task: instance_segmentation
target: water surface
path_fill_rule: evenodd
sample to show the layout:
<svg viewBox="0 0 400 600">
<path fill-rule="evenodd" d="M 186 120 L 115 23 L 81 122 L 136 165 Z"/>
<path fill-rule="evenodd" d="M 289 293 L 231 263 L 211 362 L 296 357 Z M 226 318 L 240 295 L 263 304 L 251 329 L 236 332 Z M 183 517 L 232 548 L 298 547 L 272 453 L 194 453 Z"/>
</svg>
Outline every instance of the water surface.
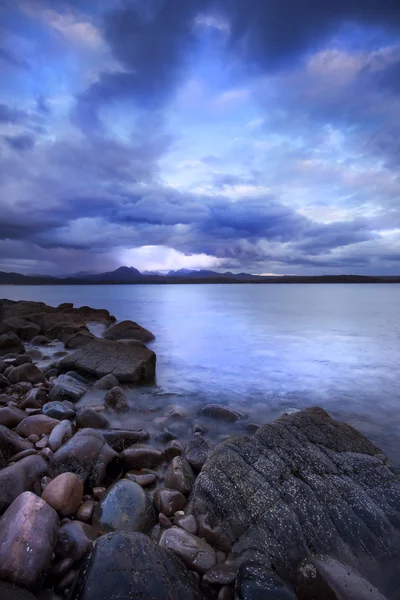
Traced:
<svg viewBox="0 0 400 600">
<path fill-rule="evenodd" d="M 63 302 L 108 309 L 118 320 L 131 318 L 150 330 L 158 337 L 150 346 L 157 354 L 157 389 L 143 390 L 135 401 L 143 414 L 146 407 L 157 409 L 161 417 L 167 404 L 180 403 L 192 418 L 203 404 L 214 401 L 226 403 L 246 414 L 250 422 L 261 423 L 270 421 L 287 409 L 321 405 L 333 416 L 349 422 L 377 443 L 400 465 L 400 322 L 399 317 L 400 285 L 329 284 L 259 285 L 254 284 L 218 285 L 29 286 L 0 286 L 0 297 L 18 300 L 39 300 L 55 306 Z M 244 423 L 236 426 L 238 434 L 246 427 Z M 136 416 L 137 425 L 142 421 Z"/>
</svg>

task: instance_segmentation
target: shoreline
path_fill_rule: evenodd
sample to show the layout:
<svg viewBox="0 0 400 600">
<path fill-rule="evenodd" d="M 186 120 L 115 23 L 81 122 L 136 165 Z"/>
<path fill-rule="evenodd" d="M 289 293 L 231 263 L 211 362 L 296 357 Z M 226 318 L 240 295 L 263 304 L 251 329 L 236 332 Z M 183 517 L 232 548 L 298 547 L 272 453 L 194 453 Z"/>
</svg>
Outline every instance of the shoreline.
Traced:
<svg viewBox="0 0 400 600">
<path fill-rule="evenodd" d="M 31 594 L 19 598 L 87 600 L 115 599 L 154 597 L 172 598 L 249 599 L 261 588 L 267 597 L 278 589 L 281 599 L 323 599 L 350 584 L 357 593 L 375 589 L 371 598 L 396 599 L 395 582 L 388 577 L 393 557 L 399 555 L 400 481 L 388 458 L 357 431 L 330 418 L 321 408 L 308 409 L 282 416 L 273 423 L 261 426 L 249 423 L 247 435 L 232 437 L 214 447 L 205 439 L 207 419 L 233 425 L 244 416 L 226 405 L 204 405 L 193 423 L 187 444 L 183 445 L 175 433 L 184 422 L 184 407 L 170 406 L 158 420 L 159 436 L 151 436 L 144 430 L 110 428 L 109 420 L 117 413 L 123 417 L 129 409 L 125 386 L 149 384 L 155 377 L 156 356 L 146 345 L 155 335 L 132 321 L 117 322 L 108 311 L 64 304 L 54 309 L 42 303 L 2 301 L 0 316 L 0 515 L 0 592 L 11 593 L 5 581 L 28 590 Z M 91 387 L 105 395 L 101 405 L 81 405 Z M 37 366 L 47 348 L 55 348 L 52 361 L 42 369 Z M 105 328 L 101 338 L 89 331 L 89 322 Z M 168 582 L 154 564 L 163 565 L 170 573 Z M 102 576 L 105 565 L 113 575 Z M 26 545 L 34 550 L 32 556 L 26 553 Z M 368 530 L 374 522 L 374 538 Z"/>
</svg>

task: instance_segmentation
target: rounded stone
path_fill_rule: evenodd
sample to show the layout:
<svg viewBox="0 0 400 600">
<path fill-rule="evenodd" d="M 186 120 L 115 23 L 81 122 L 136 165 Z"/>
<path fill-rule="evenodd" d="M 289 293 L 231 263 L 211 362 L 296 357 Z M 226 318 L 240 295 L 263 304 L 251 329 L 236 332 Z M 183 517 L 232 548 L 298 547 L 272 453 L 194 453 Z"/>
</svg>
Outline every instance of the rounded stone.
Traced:
<svg viewBox="0 0 400 600">
<path fill-rule="evenodd" d="M 210 417 L 215 419 L 222 420 L 230 422 L 234 422 L 242 418 L 243 416 L 241 413 L 227 406 L 222 405 L 218 404 L 209 404 L 201 409 L 200 414 L 204 416 Z"/>
<path fill-rule="evenodd" d="M 59 513 L 62 517 L 74 515 L 78 509 L 82 501 L 84 488 L 82 480 L 76 474 L 67 472 L 58 476 L 47 485 L 42 494 L 42 498 Z"/>
<path fill-rule="evenodd" d="M 165 460 L 165 456 L 163 452 L 150 446 L 140 444 L 136 444 L 121 453 L 121 457 L 123 462 L 123 467 L 125 471 L 143 468 L 153 468 L 161 464 Z"/>
<path fill-rule="evenodd" d="M 177 490 L 167 489 L 159 489 L 155 492 L 154 497 L 154 502 L 156 507 L 158 511 L 169 517 L 173 516 L 176 511 L 180 511 L 185 507 L 187 503 L 186 499 L 182 493 Z"/>
<path fill-rule="evenodd" d="M 98 429 L 107 428 L 109 425 L 109 423 L 105 416 L 99 412 L 89 407 L 83 407 L 78 410 L 76 419 L 76 423 L 77 429 L 89 428 Z"/>
<path fill-rule="evenodd" d="M 162 533 L 160 540 L 160 546 L 170 550 L 180 558 L 184 562 L 186 566 L 202 574 L 206 573 L 210 569 L 215 566 L 217 562 L 215 550 L 204 540 L 197 537 L 191 534 L 185 530 L 174 526 Z"/>
<path fill-rule="evenodd" d="M 50 402 L 45 405 L 42 410 L 42 413 L 50 417 L 60 420 L 68 419 L 70 420 L 75 418 L 75 411 L 62 402 L 60 401 L 53 401 L 55 402 Z"/>
<path fill-rule="evenodd" d="M 153 527 L 157 520 L 157 514 L 150 498 L 140 485 L 132 481 L 123 479 L 111 486 L 101 501 L 95 508 L 93 516 L 93 525 L 97 527 L 105 533 L 115 531 L 147 532 Z"/>
<path fill-rule="evenodd" d="M 172 460 L 165 477 L 165 487 L 180 491 L 183 495 L 188 495 L 193 487 L 194 481 L 194 475 L 188 460 L 181 456 L 177 456 Z"/>
<path fill-rule="evenodd" d="M 49 435 L 54 428 L 54 427 L 60 423 L 60 421 L 47 416 L 42 414 L 39 414 L 28 417 L 22 421 L 20 423 L 16 429 L 16 433 L 21 436 L 26 438 L 32 434 L 40 435 L 44 434 Z"/>
<path fill-rule="evenodd" d="M 126 394 L 120 387 L 117 386 L 112 388 L 107 392 L 105 396 L 104 401 L 105 406 L 118 412 L 123 412 L 128 410 L 129 406 Z"/>
</svg>

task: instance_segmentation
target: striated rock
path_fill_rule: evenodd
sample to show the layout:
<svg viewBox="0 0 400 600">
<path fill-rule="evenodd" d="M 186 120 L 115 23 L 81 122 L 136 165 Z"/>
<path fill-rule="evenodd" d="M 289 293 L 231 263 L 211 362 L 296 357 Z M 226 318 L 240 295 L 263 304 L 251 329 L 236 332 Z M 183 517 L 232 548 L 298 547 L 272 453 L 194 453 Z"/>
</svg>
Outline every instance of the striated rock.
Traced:
<svg viewBox="0 0 400 600">
<path fill-rule="evenodd" d="M 23 411 L 14 406 L 7 406 L 0 409 L 0 425 L 4 426 L 8 428 L 13 428 L 17 426 L 21 421 L 25 419 L 28 415 Z"/>
<path fill-rule="evenodd" d="M 132 347 L 126 344 L 109 340 L 94 339 L 83 348 L 64 358 L 59 362 L 58 366 L 61 371 L 76 370 L 81 373 L 98 379 L 112 373 L 121 383 L 144 383 L 153 381 L 155 372 L 156 355 L 148 349 Z"/>
<path fill-rule="evenodd" d="M 85 347 L 89 342 L 93 340 L 95 336 L 93 336 L 90 332 L 85 329 L 82 329 L 66 339 L 65 344 L 65 348 L 72 349 L 76 349 Z"/>
<path fill-rule="evenodd" d="M 59 401 L 68 400 L 75 403 L 87 392 L 88 388 L 86 384 L 67 374 L 64 374 L 59 376 L 56 380 L 51 383 L 49 397 L 51 401 Z"/>
<path fill-rule="evenodd" d="M 71 600 L 98 600 L 102 598 L 117 600 L 203 600 L 194 577 L 175 556 L 161 548 L 148 537 L 140 533 L 117 532 L 112 534 L 104 535 L 96 541 L 83 563 L 77 583 L 72 594 Z M 129 565 L 129 568 L 121 568 L 121 565 Z"/>
<path fill-rule="evenodd" d="M 114 410 L 117 412 L 123 412 L 129 410 L 129 405 L 127 397 L 125 393 L 121 388 L 117 386 L 110 389 L 106 394 L 104 398 L 104 403 L 106 407 Z"/>
<path fill-rule="evenodd" d="M 33 490 L 35 485 L 47 472 L 47 462 L 40 456 L 29 456 L 20 460 L 13 465 L 0 470 L 0 514 L 2 514 L 6 509 L 18 496 L 24 492 Z"/>
<path fill-rule="evenodd" d="M 161 464 L 165 459 L 164 453 L 161 451 L 153 447 L 141 444 L 137 444 L 125 450 L 121 453 L 121 457 L 123 464 L 124 471 L 146 468 L 153 468 Z"/>
<path fill-rule="evenodd" d="M 293 591 L 280 579 L 278 575 L 262 566 L 252 563 L 246 563 L 240 567 L 236 581 L 235 590 L 235 597 L 238 600 L 252 600 L 258 598 L 267 598 L 273 600 L 298 600 Z M 321 597 L 321 600 L 335 600 L 331 597 Z M 357 600 L 362 599 L 357 597 Z"/>
<path fill-rule="evenodd" d="M 28 382 L 34 385 L 42 382 L 46 380 L 45 376 L 39 368 L 35 365 L 31 363 L 27 363 L 19 366 L 13 368 L 13 369 L 8 376 L 9 381 L 13 384 L 24 382 Z"/>
<path fill-rule="evenodd" d="M 165 477 L 165 486 L 168 488 L 175 489 L 187 496 L 190 492 L 194 483 L 194 475 L 191 467 L 188 461 L 183 456 L 177 456 L 172 460 Z"/>
<path fill-rule="evenodd" d="M 105 376 L 100 379 L 94 384 L 94 388 L 99 389 L 106 390 L 110 390 L 110 389 L 119 385 L 119 381 L 118 380 L 113 374 L 110 374 Z"/>
<path fill-rule="evenodd" d="M 142 342 L 147 342 L 155 339 L 155 336 L 149 331 L 132 321 L 126 320 L 115 324 L 108 328 L 104 334 L 104 338 L 110 340 L 138 340 Z"/>
<path fill-rule="evenodd" d="M 73 473 L 68 472 L 60 474 L 46 486 L 42 494 L 42 498 L 51 506 L 63 517 L 67 517 L 75 514 L 81 504 L 83 495 L 83 482 L 78 476 Z"/>
<path fill-rule="evenodd" d="M 242 418 L 243 415 L 239 412 L 227 406 L 222 405 L 218 404 L 209 404 L 201 409 L 200 414 L 203 416 L 212 417 L 212 418 L 226 421 L 230 422 L 234 422 Z"/>
<path fill-rule="evenodd" d="M 89 428 L 98 429 L 102 429 L 109 426 L 109 422 L 103 414 L 89 407 L 86 406 L 79 409 L 78 410 L 76 418 L 76 426 L 78 429 Z"/>
<path fill-rule="evenodd" d="M 188 461 L 195 472 L 199 472 L 204 464 L 210 451 L 210 447 L 206 441 L 200 433 L 195 433 L 190 439 L 185 448 L 185 457 Z"/>
<path fill-rule="evenodd" d="M 154 497 L 154 503 L 158 511 L 162 513 L 168 517 L 172 517 L 176 511 L 180 511 L 186 506 L 187 502 L 186 497 L 178 491 L 164 488 L 156 490 Z"/>
<path fill-rule="evenodd" d="M 0 536 L 0 579 L 19 585 L 29 589 L 36 589 L 40 586 L 45 570 L 49 567 L 57 537 L 59 522 L 56 512 L 40 498 L 30 492 L 23 492 L 8 508 L 1 519 Z"/>
<path fill-rule="evenodd" d="M 122 464 L 118 455 L 106 442 L 103 436 L 94 429 L 81 429 L 73 437 L 56 452 L 51 464 L 54 474 L 59 474 L 66 471 L 74 472 L 86 483 L 91 487 L 111 484 L 114 480 L 118 478 L 122 471 Z"/>
<path fill-rule="evenodd" d="M 44 415 L 60 420 L 68 419 L 71 420 L 75 418 L 75 410 L 71 408 L 62 402 L 60 401 L 55 401 L 47 403 L 43 408 L 42 412 Z"/>
<path fill-rule="evenodd" d="M 234 437 L 217 446 L 210 455 L 196 481 L 190 505 L 190 511 L 202 525 L 220 534 L 218 544 L 242 555 L 241 560 L 252 561 L 274 570 L 283 580 L 293 584 L 299 563 L 311 554 L 326 555 L 354 568 L 383 594 L 390 598 L 396 598 L 393 590 L 400 587 L 400 574 L 392 569 L 393 562 L 399 558 L 400 500 L 400 482 L 389 461 L 374 445 L 351 427 L 334 421 L 322 409 L 314 408 L 281 417 L 274 423 L 262 426 L 252 437 L 244 436 Z M 200 536 L 206 533 L 200 529 Z"/>
<path fill-rule="evenodd" d="M 95 508 L 93 516 L 93 525 L 105 533 L 112 531 L 134 531 L 147 532 L 153 527 L 157 520 L 157 515 L 152 502 L 147 493 L 137 484 L 126 479 L 119 481 L 109 488 L 101 501 Z"/>
<path fill-rule="evenodd" d="M 215 551 L 208 543 L 184 530 L 184 529 L 173 526 L 162 533 L 159 544 L 163 547 L 169 550 L 178 556 L 184 563 L 188 567 L 202 574 L 206 573 L 210 569 L 215 566 L 217 561 Z"/>
<path fill-rule="evenodd" d="M 55 553 L 58 557 L 65 558 L 71 558 L 74 562 L 82 559 L 97 537 L 97 534 L 92 526 L 80 521 L 69 521 L 60 527 L 57 541 L 55 549 Z"/>
<path fill-rule="evenodd" d="M 103 435 L 106 440 L 111 447 L 118 452 L 121 452 L 126 449 L 139 442 L 145 441 L 149 439 L 149 433 L 144 430 L 135 430 L 113 429 L 102 429 L 98 432 Z"/>
<path fill-rule="evenodd" d="M 5 333 L 0 336 L 0 356 L 4 356 L 10 353 L 23 354 L 25 351 L 24 345 L 17 335 L 11 332 L 9 333 Z"/>
<path fill-rule="evenodd" d="M 21 437 L 15 432 L 0 424 L 0 448 L 4 457 L 8 459 L 12 456 L 27 449 L 31 449 L 33 446 L 31 443 Z"/>
<path fill-rule="evenodd" d="M 35 596 L 28 591 L 21 588 L 13 584 L 8 583 L 0 580 L 0 598 L 7 600 L 37 600 Z"/>
<path fill-rule="evenodd" d="M 26 438 L 30 435 L 35 434 L 40 436 L 40 435 L 44 434 L 48 435 L 60 421 L 58 420 L 42 414 L 30 416 L 25 419 L 18 425 L 16 429 L 16 433 L 21 436 Z"/>
<path fill-rule="evenodd" d="M 63 420 L 53 429 L 49 436 L 48 441 L 48 445 L 52 452 L 55 452 L 73 436 L 73 432 L 71 424 L 68 420 Z"/>
</svg>

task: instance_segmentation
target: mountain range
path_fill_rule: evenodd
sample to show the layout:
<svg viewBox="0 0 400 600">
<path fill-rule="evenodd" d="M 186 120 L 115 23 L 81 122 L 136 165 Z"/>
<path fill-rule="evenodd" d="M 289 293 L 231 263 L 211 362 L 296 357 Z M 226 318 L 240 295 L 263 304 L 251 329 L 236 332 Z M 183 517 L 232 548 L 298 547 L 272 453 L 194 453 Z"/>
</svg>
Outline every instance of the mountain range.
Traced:
<svg viewBox="0 0 400 600">
<path fill-rule="evenodd" d="M 66 284 L 73 285 L 96 284 L 178 284 L 201 283 L 308 283 L 400 283 L 400 276 L 392 277 L 349 275 L 295 276 L 291 275 L 279 276 L 266 276 L 243 273 L 236 274 L 229 272 L 220 273 L 210 270 L 192 270 L 186 269 L 172 270 L 165 274 L 147 271 L 142 273 L 134 267 L 122 266 L 113 271 L 101 273 L 85 272 L 78 272 L 66 277 L 56 277 L 45 275 L 25 275 L 17 273 L 0 272 L 0 284 L 23 285 L 59 285 Z"/>
</svg>

